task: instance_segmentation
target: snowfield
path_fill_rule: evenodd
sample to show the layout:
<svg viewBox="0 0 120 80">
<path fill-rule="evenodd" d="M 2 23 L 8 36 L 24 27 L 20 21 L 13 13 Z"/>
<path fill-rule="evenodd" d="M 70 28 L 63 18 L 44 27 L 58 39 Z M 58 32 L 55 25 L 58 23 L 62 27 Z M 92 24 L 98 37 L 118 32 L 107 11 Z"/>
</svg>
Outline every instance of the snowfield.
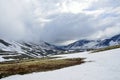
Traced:
<svg viewBox="0 0 120 80">
<path fill-rule="evenodd" d="M 72 54 L 60 55 L 55 55 L 58 56 L 62 56 L 64 58 L 74 58 L 79 57 L 86 58 L 85 61 L 89 61 L 91 62 L 87 62 L 80 65 L 69 67 L 57 70 L 45 72 L 41 72 L 28 74 L 24 75 L 15 75 L 1 79 L 2 80 L 120 80 L 120 49 L 115 49 L 113 50 L 112 50 L 101 52 L 96 53 L 92 54 L 88 54 L 91 52 L 76 53 Z"/>
</svg>

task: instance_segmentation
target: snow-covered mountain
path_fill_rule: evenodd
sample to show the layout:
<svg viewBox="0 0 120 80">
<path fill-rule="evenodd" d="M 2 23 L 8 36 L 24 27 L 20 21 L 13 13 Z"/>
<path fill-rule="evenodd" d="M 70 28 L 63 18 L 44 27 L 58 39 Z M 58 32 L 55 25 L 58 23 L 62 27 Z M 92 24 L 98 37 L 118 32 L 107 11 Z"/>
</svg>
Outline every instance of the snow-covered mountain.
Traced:
<svg viewBox="0 0 120 80">
<path fill-rule="evenodd" d="M 10 58 L 14 56 L 14 58 L 18 58 L 17 59 L 22 57 L 23 58 L 29 58 L 27 57 L 38 58 L 44 56 L 50 55 L 53 54 L 60 54 L 62 52 L 67 50 L 68 51 L 72 51 L 70 50 L 77 51 L 81 51 L 93 49 L 99 48 L 103 48 L 109 46 L 116 45 L 120 44 L 120 34 L 118 35 L 116 35 L 110 38 L 102 40 L 85 40 L 87 39 L 80 40 L 66 46 L 56 46 L 43 41 L 41 41 L 37 43 L 30 42 L 20 41 L 21 42 L 15 41 L 9 41 L 4 39 L 0 39 L 0 55 L 4 56 L 4 58 Z"/>
<path fill-rule="evenodd" d="M 110 38 L 102 40 L 101 41 L 100 43 L 95 46 L 100 46 L 98 47 L 102 46 L 106 46 L 119 45 L 120 43 L 120 34 L 119 34 L 117 35 L 116 35 Z"/>
<path fill-rule="evenodd" d="M 18 58 L 22 57 L 25 58 L 23 57 L 27 58 L 30 57 L 34 58 L 38 58 L 44 56 L 46 56 L 52 54 L 57 54 L 59 51 L 60 50 L 59 47 L 58 47 L 54 45 L 52 45 L 46 42 L 41 41 L 38 43 L 29 42 L 19 41 L 21 42 L 14 41 L 10 41 L 2 39 L 0 39 L 0 55 L 4 56 L 4 58 L 8 58 L 9 57 L 10 58 L 14 56 L 15 57 L 20 57 Z"/>
<path fill-rule="evenodd" d="M 82 51 L 88 49 L 96 48 L 95 44 L 96 45 L 101 42 L 97 40 L 87 40 L 83 39 L 85 40 L 80 40 L 68 45 L 63 47 L 64 49 L 69 50 L 81 50 Z"/>
<path fill-rule="evenodd" d="M 119 45 L 120 43 L 120 34 L 116 35 L 110 38 L 102 40 L 85 40 L 87 39 L 80 40 L 66 46 L 62 47 L 63 48 L 67 50 L 75 50 L 82 49 L 80 50 L 92 49 L 101 48 L 114 45 Z"/>
</svg>

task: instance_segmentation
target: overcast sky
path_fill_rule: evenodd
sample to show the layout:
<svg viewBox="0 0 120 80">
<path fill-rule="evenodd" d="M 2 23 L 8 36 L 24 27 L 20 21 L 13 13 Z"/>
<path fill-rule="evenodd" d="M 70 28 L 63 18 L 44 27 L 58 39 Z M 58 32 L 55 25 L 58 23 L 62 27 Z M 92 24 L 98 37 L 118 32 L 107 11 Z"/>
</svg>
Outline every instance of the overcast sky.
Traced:
<svg viewBox="0 0 120 80">
<path fill-rule="evenodd" d="M 76 40 L 83 39 L 103 39 L 120 33 L 120 0 L 0 0 L 0 37 L 3 38 L 13 40 L 19 40 L 38 41 L 40 40 L 45 41 L 50 43 L 59 44 L 67 44 Z"/>
</svg>

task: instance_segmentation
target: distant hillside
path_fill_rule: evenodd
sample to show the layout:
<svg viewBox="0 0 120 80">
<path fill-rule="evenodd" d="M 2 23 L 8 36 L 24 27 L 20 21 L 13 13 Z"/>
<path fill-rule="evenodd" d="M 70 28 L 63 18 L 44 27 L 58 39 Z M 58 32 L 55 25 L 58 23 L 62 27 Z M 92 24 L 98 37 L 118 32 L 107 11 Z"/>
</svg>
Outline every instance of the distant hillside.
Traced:
<svg viewBox="0 0 120 80">
<path fill-rule="evenodd" d="M 84 50 L 95 49 L 104 48 L 110 46 L 119 45 L 120 43 L 120 34 L 114 36 L 113 37 L 102 40 L 87 40 L 89 39 L 85 40 L 87 39 L 80 40 L 66 46 L 61 47 L 66 50 L 82 50 L 80 51 Z"/>
</svg>

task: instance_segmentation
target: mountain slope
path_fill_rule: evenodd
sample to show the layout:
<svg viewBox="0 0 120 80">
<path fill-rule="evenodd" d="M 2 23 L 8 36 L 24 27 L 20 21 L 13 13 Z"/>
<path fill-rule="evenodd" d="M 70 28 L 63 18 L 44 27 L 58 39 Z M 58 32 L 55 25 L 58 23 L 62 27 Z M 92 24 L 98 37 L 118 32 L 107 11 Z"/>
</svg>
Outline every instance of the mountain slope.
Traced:
<svg viewBox="0 0 120 80">
<path fill-rule="evenodd" d="M 73 43 L 63 47 L 64 49 L 69 50 L 75 50 L 79 49 L 84 50 L 89 49 L 93 49 L 106 47 L 115 45 L 119 45 L 120 43 L 120 34 L 119 34 L 117 35 L 116 35 L 110 38 L 102 40 L 85 40 L 87 39 L 77 41 Z"/>
<path fill-rule="evenodd" d="M 108 39 L 106 39 L 102 41 L 98 44 L 96 45 L 99 46 L 107 46 L 116 45 L 120 44 L 120 34 L 116 35 Z"/>
<path fill-rule="evenodd" d="M 42 41 L 38 43 L 28 42 L 23 42 L 25 41 L 19 42 L 13 41 L 9 41 L 2 39 L 0 39 L 0 56 L 4 57 L 6 59 L 11 59 L 12 58 L 13 60 L 13 57 L 17 59 L 22 58 L 22 57 L 25 58 L 38 58 L 44 56 L 46 56 L 50 54 L 57 54 L 59 50 L 57 47 L 58 46 L 52 45 L 46 42 L 42 42 Z"/>
<path fill-rule="evenodd" d="M 66 50 L 67 50 L 74 49 L 72 50 L 77 49 L 84 49 L 94 47 L 94 45 L 95 45 L 100 41 L 90 40 L 81 40 L 77 41 L 64 47 Z"/>
</svg>

